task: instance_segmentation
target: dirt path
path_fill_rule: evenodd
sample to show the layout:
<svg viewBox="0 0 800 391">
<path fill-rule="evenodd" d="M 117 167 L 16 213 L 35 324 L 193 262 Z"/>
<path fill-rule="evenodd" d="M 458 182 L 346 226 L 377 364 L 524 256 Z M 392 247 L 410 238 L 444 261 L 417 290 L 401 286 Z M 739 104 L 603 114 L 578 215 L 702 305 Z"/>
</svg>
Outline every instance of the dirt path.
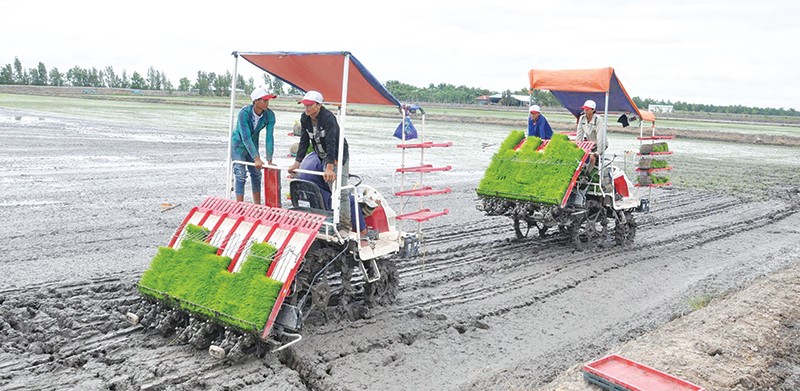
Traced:
<svg viewBox="0 0 800 391">
<path fill-rule="evenodd" d="M 0 108 L 0 184 L 0 218 L 9 228 L 0 232 L 0 249 L 7 259 L 0 286 L 0 389 L 164 389 L 409 390 L 585 388 L 575 366 L 617 351 L 716 391 L 794 387 L 798 374 L 797 328 L 800 206 L 796 184 L 800 163 L 786 158 L 776 163 L 758 156 L 729 157 L 705 153 L 712 163 L 695 160 L 690 154 L 677 160 L 688 168 L 675 176 L 688 186 L 654 193 L 653 213 L 637 216 L 640 226 L 631 248 L 609 247 L 594 253 L 577 253 L 558 235 L 514 241 L 510 219 L 485 217 L 474 208 L 475 186 L 491 154 L 466 137 L 454 140 L 457 146 L 436 159 L 461 162 L 457 170 L 434 180 L 455 190 L 447 196 L 429 200 L 431 209 L 449 208 L 454 213 L 427 227 L 423 256 L 398 262 L 401 280 L 398 304 L 374 311 L 369 319 L 307 327 L 302 343 L 284 353 L 238 363 L 216 361 L 203 352 L 127 325 L 121 317 L 138 298 L 134 287 L 159 245 L 164 245 L 189 209 L 208 195 L 219 195 L 224 181 L 225 134 L 170 126 L 148 128 Z M 361 158 L 350 169 L 372 183 L 388 184 L 392 164 L 381 160 L 394 146 L 359 130 L 359 118 L 348 118 L 357 133 L 350 143 Z M 760 173 L 734 190 L 735 174 L 753 163 Z M 708 307 L 694 313 L 688 302 L 706 297 L 715 298 Z M 182 205 L 163 214 L 157 206 L 163 201 Z M 276 150 L 287 150 L 293 139 L 279 138 Z M 452 135 L 461 131 L 440 124 L 441 133 Z M 793 154 L 797 151 L 776 148 L 774 154 Z"/>
<path fill-rule="evenodd" d="M 800 264 L 796 263 L 788 268 L 760 279 L 748 288 L 713 301 L 707 307 L 672 321 L 656 330 L 625 343 L 609 352 L 629 358 L 706 387 L 710 390 L 800 390 L 800 307 L 798 301 L 800 294 Z M 558 377 L 546 390 L 587 390 L 596 389 L 583 380 L 579 366 L 575 366 Z"/>
</svg>

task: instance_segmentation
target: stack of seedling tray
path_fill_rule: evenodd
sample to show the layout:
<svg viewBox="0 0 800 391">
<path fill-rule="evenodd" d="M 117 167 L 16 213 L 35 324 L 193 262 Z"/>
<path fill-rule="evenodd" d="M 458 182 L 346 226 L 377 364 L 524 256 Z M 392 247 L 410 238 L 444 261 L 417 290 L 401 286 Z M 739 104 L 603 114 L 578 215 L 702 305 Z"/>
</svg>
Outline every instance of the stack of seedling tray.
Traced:
<svg viewBox="0 0 800 391">
<path fill-rule="evenodd" d="M 640 158 L 638 166 L 636 169 L 638 173 L 637 186 L 653 187 L 658 186 L 667 186 L 671 185 L 670 179 L 668 173 L 671 168 L 666 160 L 661 159 L 664 155 L 668 155 L 672 153 L 669 149 L 667 142 L 654 142 L 640 145 Z"/>
<path fill-rule="evenodd" d="M 612 354 L 595 361 L 585 364 L 582 368 L 585 380 L 590 383 L 596 385 L 605 390 L 622 391 L 668 390 L 673 391 L 703 391 L 703 388 L 674 376 L 616 354 Z"/>
</svg>

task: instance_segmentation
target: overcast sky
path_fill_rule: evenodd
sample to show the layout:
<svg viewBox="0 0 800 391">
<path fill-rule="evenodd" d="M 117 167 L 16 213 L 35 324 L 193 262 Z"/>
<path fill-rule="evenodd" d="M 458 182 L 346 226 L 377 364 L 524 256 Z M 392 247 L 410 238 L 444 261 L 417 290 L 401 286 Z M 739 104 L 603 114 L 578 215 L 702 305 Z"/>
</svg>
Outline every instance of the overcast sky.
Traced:
<svg viewBox="0 0 800 391">
<path fill-rule="evenodd" d="M 17 56 L 26 70 L 43 62 L 47 68 L 58 67 L 62 73 L 75 66 L 85 68 L 113 66 L 117 72 L 145 74 L 150 66 L 165 73 L 175 86 L 182 76 L 194 81 L 198 70 L 220 73 L 233 72 L 233 51 L 350 51 L 381 81 L 395 80 L 420 87 L 441 83 L 500 90 L 526 88 L 528 69 L 574 69 L 612 67 L 631 96 L 696 103 L 800 109 L 800 21 L 800 0 L 734 0 L 594 1 L 412 0 L 395 2 L 291 0 L 201 2 L 140 0 L 127 2 L 90 1 L 4 0 L 0 6 L 0 65 L 12 64 Z M 242 60 L 239 69 L 242 74 L 260 81 L 261 71 Z"/>
</svg>

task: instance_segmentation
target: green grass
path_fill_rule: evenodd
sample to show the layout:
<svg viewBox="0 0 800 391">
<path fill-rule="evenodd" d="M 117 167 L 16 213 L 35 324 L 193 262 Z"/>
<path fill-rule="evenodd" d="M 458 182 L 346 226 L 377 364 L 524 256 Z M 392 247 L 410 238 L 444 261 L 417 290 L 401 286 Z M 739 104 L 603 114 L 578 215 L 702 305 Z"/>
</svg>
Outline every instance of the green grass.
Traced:
<svg viewBox="0 0 800 391">
<path fill-rule="evenodd" d="M 139 290 L 143 295 L 170 303 L 177 299 L 177 306 L 190 312 L 217 320 L 226 325 L 249 331 L 257 331 L 263 329 L 283 284 L 265 276 L 277 249 L 266 243 L 254 243 L 250 254 L 242 265 L 239 273 L 231 273 L 227 271 L 231 258 L 216 255 L 217 248 L 208 244 L 203 241 L 209 232 L 203 228 L 188 225 L 186 237 L 178 250 L 167 247 L 160 247 L 149 268 L 143 275 L 139 284 Z"/>
<path fill-rule="evenodd" d="M 556 205 L 560 204 L 568 188 L 572 178 L 585 152 L 570 141 L 566 135 L 555 134 L 545 149 L 541 152 L 537 150 L 542 141 L 535 137 L 529 137 L 517 152 L 513 148 L 525 138 L 523 130 L 514 130 L 503 142 L 495 155 L 477 189 L 478 194 L 486 196 L 499 196 L 505 198 L 524 200 Z"/>
<path fill-rule="evenodd" d="M 707 295 L 700 295 L 702 296 L 693 297 L 688 300 L 688 303 L 693 310 L 698 310 L 708 305 L 712 300 L 713 296 L 705 294 Z"/>
</svg>

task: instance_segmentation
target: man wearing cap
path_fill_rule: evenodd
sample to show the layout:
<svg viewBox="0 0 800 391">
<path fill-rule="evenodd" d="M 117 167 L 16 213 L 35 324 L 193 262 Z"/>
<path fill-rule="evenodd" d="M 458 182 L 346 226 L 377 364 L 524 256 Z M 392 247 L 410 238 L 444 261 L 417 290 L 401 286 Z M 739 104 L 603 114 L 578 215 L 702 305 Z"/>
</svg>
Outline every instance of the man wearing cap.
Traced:
<svg viewBox="0 0 800 391">
<path fill-rule="evenodd" d="M 367 230 L 365 217 L 370 215 L 378 205 L 376 201 L 377 196 L 365 190 L 361 203 L 366 204 L 362 208 L 362 213 L 354 215 L 351 212 L 350 223 L 351 228 L 356 226 L 356 216 L 359 220 L 358 227 L 361 227 L 361 237 L 367 237 Z M 320 194 L 322 198 L 324 209 L 331 210 L 331 189 L 321 176 L 303 172 L 297 174 L 297 178 L 308 181 L 316 185 L 320 190 Z M 319 159 L 315 152 L 311 151 L 306 156 L 301 163 L 299 169 L 307 171 L 312 171 L 317 172 L 324 171 L 324 162 Z M 351 211 L 355 209 L 355 199 L 351 196 L 348 204 Z"/>
<path fill-rule="evenodd" d="M 528 127 L 527 136 L 530 137 L 537 137 L 543 140 L 547 140 L 551 139 L 553 133 L 551 127 L 545 117 L 541 113 L 540 105 L 532 105 L 529 109 Z"/>
<path fill-rule="evenodd" d="M 264 164 L 258 150 L 260 132 L 266 128 L 265 143 L 265 148 L 267 164 L 272 165 L 272 161 L 274 149 L 274 141 L 273 134 L 275 122 L 275 114 L 269 107 L 269 100 L 278 97 L 263 87 L 258 87 L 250 94 L 253 103 L 242 108 L 238 115 L 236 129 L 232 134 L 231 143 L 231 159 L 255 163 L 255 167 L 241 164 L 234 164 L 233 170 L 235 179 L 234 186 L 237 201 L 241 202 L 244 198 L 244 188 L 248 170 L 250 174 L 253 202 L 257 204 L 261 204 L 261 185 L 262 175 L 260 170 Z"/>
<path fill-rule="evenodd" d="M 339 126 L 335 115 L 323 106 L 323 98 L 321 92 L 309 90 L 300 102 L 304 105 L 304 112 L 301 116 L 300 122 L 302 131 L 295 163 L 288 168 L 290 173 L 299 167 L 305 156 L 310 142 L 319 159 L 324 165 L 324 181 L 330 184 L 336 180 L 336 170 L 339 148 Z M 340 194 L 340 216 L 338 229 L 342 235 L 348 235 L 351 230 L 349 199 L 348 193 Z M 343 142 L 342 172 L 340 174 L 340 186 L 346 185 L 349 173 L 349 161 L 348 146 L 346 138 Z"/>
<path fill-rule="evenodd" d="M 586 100 L 582 108 L 583 112 L 579 118 L 577 126 L 576 141 L 591 141 L 596 143 L 596 149 L 603 152 L 606 148 L 606 139 L 598 140 L 600 127 L 604 125 L 603 124 L 601 116 L 596 115 L 596 103 L 592 100 Z"/>
</svg>

